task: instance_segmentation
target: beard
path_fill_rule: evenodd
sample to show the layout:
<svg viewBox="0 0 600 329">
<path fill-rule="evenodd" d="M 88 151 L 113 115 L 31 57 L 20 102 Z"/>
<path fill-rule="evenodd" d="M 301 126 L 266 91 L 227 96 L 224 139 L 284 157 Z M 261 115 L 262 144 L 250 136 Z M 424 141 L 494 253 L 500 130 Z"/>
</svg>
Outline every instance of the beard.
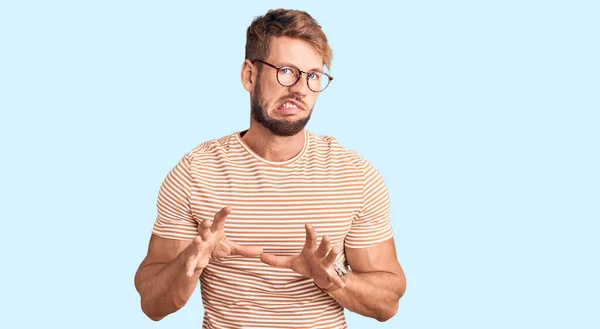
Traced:
<svg viewBox="0 0 600 329">
<path fill-rule="evenodd" d="M 285 137 L 293 136 L 302 131 L 310 119 L 312 112 L 311 108 L 306 118 L 300 119 L 293 121 L 278 120 L 269 116 L 266 110 L 268 106 L 267 102 L 262 99 L 260 87 L 260 80 L 257 78 L 256 83 L 255 96 L 251 102 L 251 115 L 254 120 L 275 135 L 280 136 L 287 136 Z M 293 99 L 299 102 L 303 102 L 296 96 L 290 93 L 290 95 L 281 99 L 282 100 L 289 99 Z"/>
</svg>

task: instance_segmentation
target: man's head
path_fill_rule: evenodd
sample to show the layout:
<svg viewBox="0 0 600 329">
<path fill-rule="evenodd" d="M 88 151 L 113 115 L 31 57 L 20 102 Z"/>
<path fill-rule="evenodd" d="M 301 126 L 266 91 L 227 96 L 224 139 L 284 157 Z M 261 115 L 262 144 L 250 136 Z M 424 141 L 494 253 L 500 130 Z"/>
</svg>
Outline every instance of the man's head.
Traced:
<svg viewBox="0 0 600 329">
<path fill-rule="evenodd" d="M 246 57 L 242 69 L 242 81 L 246 90 L 250 91 L 252 119 L 275 135 L 284 136 L 292 136 L 301 131 L 309 120 L 318 95 L 319 81 L 328 82 L 329 76 L 319 74 L 325 65 L 328 69 L 331 62 L 331 51 L 325 35 L 315 20 L 308 14 L 302 11 L 277 9 L 268 11 L 266 15 L 255 18 L 247 31 Z M 290 74 L 296 78 L 286 78 Z M 294 73 L 300 74 L 299 80 Z"/>
</svg>

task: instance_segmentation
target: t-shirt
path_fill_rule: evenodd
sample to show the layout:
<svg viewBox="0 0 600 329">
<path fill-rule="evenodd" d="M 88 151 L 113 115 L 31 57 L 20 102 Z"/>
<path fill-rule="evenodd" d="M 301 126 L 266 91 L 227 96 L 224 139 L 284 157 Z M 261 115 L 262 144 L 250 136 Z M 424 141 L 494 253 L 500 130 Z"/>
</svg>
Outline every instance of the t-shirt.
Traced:
<svg viewBox="0 0 600 329">
<path fill-rule="evenodd" d="M 316 135 L 304 130 L 305 142 L 302 150 L 292 159 L 282 162 L 267 161 L 256 154 L 243 142 L 239 132 L 216 140 L 204 142 L 185 155 L 169 173 L 161 185 L 157 204 L 158 214 L 152 233 L 163 238 L 191 240 L 197 235 L 198 223 L 211 219 L 223 207 L 231 204 L 232 210 L 225 221 L 225 233 L 228 239 L 244 245 L 262 246 L 265 253 L 290 256 L 300 253 L 305 241 L 305 223 L 311 223 L 318 235 L 317 246 L 324 234 L 330 236 L 332 247 L 368 248 L 393 237 L 389 217 L 389 201 L 386 186 L 377 171 L 359 155 L 340 146 L 334 138 Z M 200 278 L 204 312 L 203 328 L 347 328 L 342 306 L 314 285 L 312 279 L 301 276 L 288 269 L 276 268 L 263 263 L 257 258 L 232 256 L 210 263 L 204 270 Z M 342 251 L 337 259 L 343 264 L 346 258 Z"/>
</svg>

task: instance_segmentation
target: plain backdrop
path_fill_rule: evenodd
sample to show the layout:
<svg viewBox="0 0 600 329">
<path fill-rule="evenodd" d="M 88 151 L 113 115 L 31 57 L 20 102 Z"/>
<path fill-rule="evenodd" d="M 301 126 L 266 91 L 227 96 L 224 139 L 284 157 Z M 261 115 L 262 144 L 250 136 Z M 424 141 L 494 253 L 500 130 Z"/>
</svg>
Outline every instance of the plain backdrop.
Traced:
<svg viewBox="0 0 600 329">
<path fill-rule="evenodd" d="M 598 242 L 600 213 L 600 4 L 596 1 L 247 1 L 0 1 L 0 233 L 0 328 L 201 328 L 203 309 L 198 290 L 184 308 L 155 324 L 142 314 L 132 277 L 145 254 L 156 212 L 156 199 L 161 181 L 184 154 L 202 142 L 248 128 L 250 98 L 239 81 L 247 27 L 254 17 L 278 7 L 306 10 L 323 26 L 334 52 L 331 86 L 320 96 L 308 129 L 314 133 L 336 137 L 342 145 L 361 154 L 380 171 L 390 191 L 391 217 L 399 259 L 407 274 L 408 287 L 397 315 L 384 324 L 346 311 L 349 328 L 599 328 Z"/>
</svg>

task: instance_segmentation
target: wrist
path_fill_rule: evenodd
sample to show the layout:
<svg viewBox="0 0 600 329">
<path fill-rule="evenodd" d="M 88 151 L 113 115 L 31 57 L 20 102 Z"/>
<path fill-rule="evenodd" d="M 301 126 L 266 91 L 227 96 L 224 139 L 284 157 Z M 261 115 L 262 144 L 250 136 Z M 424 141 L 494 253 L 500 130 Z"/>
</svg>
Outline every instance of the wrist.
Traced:
<svg viewBox="0 0 600 329">
<path fill-rule="evenodd" d="M 325 288 L 320 287 L 314 280 L 313 283 L 318 289 L 319 289 L 324 292 L 329 293 L 337 290 L 339 289 L 343 289 L 338 286 L 332 283 L 329 287 Z"/>
<path fill-rule="evenodd" d="M 338 275 L 338 276 L 344 283 L 344 288 L 346 282 L 348 278 L 348 272 L 346 268 L 340 263 L 336 261 L 333 264 L 334 269 Z M 324 288 L 318 285 L 314 279 L 313 278 L 313 282 L 317 288 L 321 289 L 320 290 L 329 294 L 332 292 L 343 288 L 332 282 L 328 287 Z"/>
</svg>

